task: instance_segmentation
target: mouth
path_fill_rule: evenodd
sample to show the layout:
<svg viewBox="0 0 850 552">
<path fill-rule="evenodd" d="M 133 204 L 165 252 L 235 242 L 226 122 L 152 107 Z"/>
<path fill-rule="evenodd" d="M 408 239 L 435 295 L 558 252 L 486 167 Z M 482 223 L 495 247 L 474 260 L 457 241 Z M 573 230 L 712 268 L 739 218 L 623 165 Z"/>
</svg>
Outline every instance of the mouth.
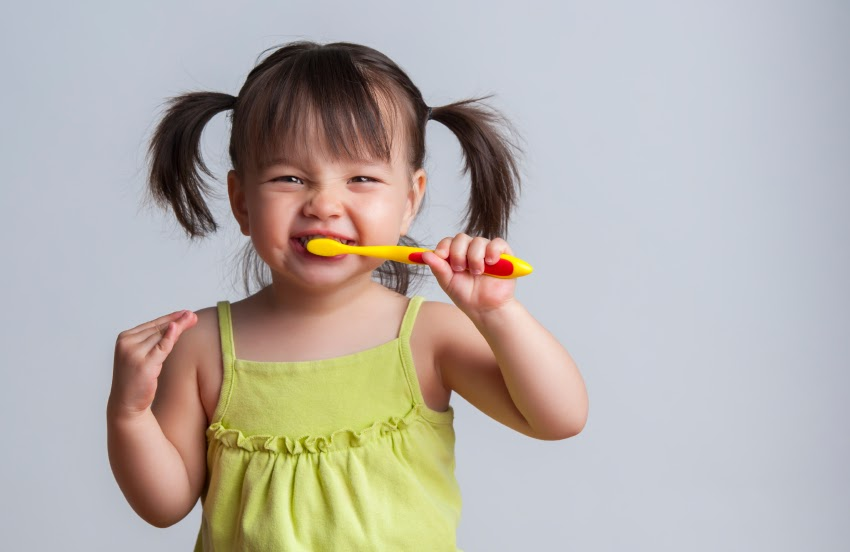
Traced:
<svg viewBox="0 0 850 552">
<path fill-rule="evenodd" d="M 322 238 L 333 240 L 345 245 L 355 245 L 357 241 L 338 235 L 327 234 L 319 233 L 306 233 L 294 235 L 291 239 L 294 250 L 306 259 L 313 261 L 329 262 L 330 261 L 339 261 L 347 256 L 343 254 L 327 257 L 314 254 L 307 250 L 306 245 L 310 240 Z"/>
<path fill-rule="evenodd" d="M 336 236 L 319 234 L 311 234 L 309 235 L 304 235 L 293 238 L 299 242 L 302 247 L 306 247 L 306 244 L 310 241 L 314 239 L 330 239 L 336 241 L 345 245 L 352 245 L 356 242 L 350 240 Z"/>
</svg>

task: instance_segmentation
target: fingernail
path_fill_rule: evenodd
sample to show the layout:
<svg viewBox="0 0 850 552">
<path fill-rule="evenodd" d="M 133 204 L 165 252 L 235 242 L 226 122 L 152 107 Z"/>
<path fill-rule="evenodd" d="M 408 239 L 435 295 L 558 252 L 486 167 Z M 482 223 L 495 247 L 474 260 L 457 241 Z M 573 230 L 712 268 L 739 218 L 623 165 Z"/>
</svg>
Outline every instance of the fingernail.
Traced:
<svg viewBox="0 0 850 552">
<path fill-rule="evenodd" d="M 453 270 L 458 272 L 463 270 L 463 267 L 459 266 L 455 265 L 457 266 L 453 266 Z"/>
<path fill-rule="evenodd" d="M 482 273 L 482 271 L 478 269 L 476 269 L 472 271 L 473 276 L 474 275 L 481 275 Z"/>
</svg>

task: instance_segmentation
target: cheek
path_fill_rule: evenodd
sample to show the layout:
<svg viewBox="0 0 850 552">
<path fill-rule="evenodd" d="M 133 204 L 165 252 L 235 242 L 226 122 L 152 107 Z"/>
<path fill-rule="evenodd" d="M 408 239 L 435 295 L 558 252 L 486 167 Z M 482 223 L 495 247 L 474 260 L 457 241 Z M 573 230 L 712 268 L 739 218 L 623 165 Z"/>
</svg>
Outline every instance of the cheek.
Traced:
<svg viewBox="0 0 850 552">
<path fill-rule="evenodd" d="M 384 197 L 379 201 L 371 201 L 365 202 L 354 210 L 362 223 L 374 225 L 378 226 L 377 230 L 383 233 L 392 233 L 399 230 L 403 222 L 405 211 L 405 201 L 394 195 Z"/>
<path fill-rule="evenodd" d="M 252 238 L 255 242 L 259 240 L 266 242 L 287 239 L 292 218 L 291 206 L 281 201 L 276 201 L 272 198 L 256 198 L 249 205 L 249 216 Z"/>
</svg>

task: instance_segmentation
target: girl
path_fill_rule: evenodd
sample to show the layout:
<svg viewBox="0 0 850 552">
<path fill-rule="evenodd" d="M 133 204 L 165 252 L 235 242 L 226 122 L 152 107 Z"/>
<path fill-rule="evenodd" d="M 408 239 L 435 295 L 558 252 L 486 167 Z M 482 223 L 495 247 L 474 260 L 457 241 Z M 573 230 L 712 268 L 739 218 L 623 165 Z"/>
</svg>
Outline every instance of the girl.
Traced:
<svg viewBox="0 0 850 552">
<path fill-rule="evenodd" d="M 237 97 L 218 93 L 189 93 L 172 100 L 150 143 L 152 197 L 170 208 L 192 238 L 217 230 L 206 202 L 199 145 L 202 128 L 217 112 L 233 110 L 227 188 L 233 215 L 270 275 L 259 291 L 233 304 L 224 301 L 198 312 L 178 311 L 123 332 L 117 338 L 112 388 L 107 407 L 109 457 L 116 480 L 133 509 L 149 523 L 165 528 L 185 517 L 201 497 L 204 514 L 195 550 L 455 550 L 461 500 L 455 473 L 452 390 L 502 424 L 536 439 L 565 439 L 582 431 L 589 408 L 584 383 L 569 353 L 514 298 L 515 281 L 482 276 L 483 268 L 511 249 L 502 239 L 519 184 L 512 146 L 501 134 L 497 112 L 472 99 L 430 109 L 409 77 L 385 55 L 361 45 L 298 43 L 276 49 L 252 70 Z M 446 125 L 460 139 L 471 180 L 467 232 L 444 240 L 422 257 L 454 305 L 407 298 L 408 266 L 358 256 L 318 257 L 304 249 L 307 240 L 320 235 L 356 245 L 408 243 L 406 235 L 424 196 L 427 179 L 423 166 L 426 124 L 430 119 Z"/>
</svg>

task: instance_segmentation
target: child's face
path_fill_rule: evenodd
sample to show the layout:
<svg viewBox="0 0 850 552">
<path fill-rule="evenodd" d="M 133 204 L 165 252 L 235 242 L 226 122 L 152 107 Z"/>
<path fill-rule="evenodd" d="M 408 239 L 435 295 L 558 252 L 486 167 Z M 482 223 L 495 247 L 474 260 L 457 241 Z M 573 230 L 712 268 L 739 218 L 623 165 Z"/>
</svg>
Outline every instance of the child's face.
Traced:
<svg viewBox="0 0 850 552">
<path fill-rule="evenodd" d="M 360 275 L 368 275 L 381 264 L 380 260 L 352 255 L 330 258 L 316 256 L 306 251 L 304 244 L 306 236 L 319 235 L 334 237 L 353 245 L 394 245 L 407 231 L 418 209 L 426 183 L 425 170 L 412 171 L 402 153 L 404 144 L 399 139 L 390 161 L 350 161 L 331 157 L 324 147 L 308 148 L 296 155 L 276 161 L 257 171 L 251 171 L 241 178 L 232 170 L 227 177 L 232 208 L 243 234 L 250 236 L 257 253 L 269 265 L 275 278 L 296 279 L 303 285 L 326 285 Z"/>
</svg>

